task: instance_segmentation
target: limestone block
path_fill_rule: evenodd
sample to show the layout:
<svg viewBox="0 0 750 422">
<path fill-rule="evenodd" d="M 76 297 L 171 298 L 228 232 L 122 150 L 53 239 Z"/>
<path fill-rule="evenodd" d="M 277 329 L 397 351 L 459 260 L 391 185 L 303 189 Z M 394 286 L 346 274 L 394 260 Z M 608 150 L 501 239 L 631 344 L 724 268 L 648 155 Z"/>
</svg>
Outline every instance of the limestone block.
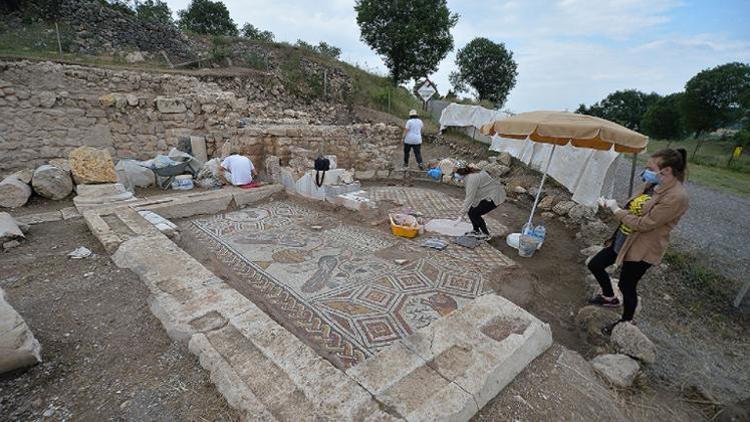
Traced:
<svg viewBox="0 0 750 422">
<path fill-rule="evenodd" d="M 375 170 L 359 170 L 355 171 L 355 178 L 361 180 L 369 180 L 374 178 L 375 176 Z"/>
<path fill-rule="evenodd" d="M 76 189 L 77 195 L 73 201 L 79 212 L 96 207 L 107 206 L 124 202 L 131 202 L 135 200 L 133 194 L 126 189 L 121 183 L 111 183 L 109 184 L 101 184 L 89 185 L 85 184 L 77 185 Z"/>
<path fill-rule="evenodd" d="M 155 100 L 157 109 L 162 113 L 169 114 L 183 113 L 188 109 L 182 100 L 183 99 L 170 97 L 158 96 Z"/>
<path fill-rule="evenodd" d="M 65 171 L 70 173 L 71 171 L 70 163 L 69 163 L 68 159 L 64 158 L 59 158 L 55 159 L 49 160 L 49 164 L 59 168 Z"/>
<path fill-rule="evenodd" d="M 32 192 L 28 184 L 21 181 L 15 176 L 9 176 L 0 182 L 0 207 L 13 208 L 20 207 L 26 204 Z"/>
<path fill-rule="evenodd" d="M 16 222 L 12 216 L 6 212 L 0 212 L 0 241 L 11 240 L 17 238 L 23 238 L 24 236 L 21 230 Z"/>
<path fill-rule="evenodd" d="M 204 163 L 209 160 L 208 159 L 205 137 L 201 136 L 190 136 L 190 140 L 192 155 L 194 157 L 201 162 Z"/>
<path fill-rule="evenodd" d="M 594 370 L 611 383 L 622 388 L 626 388 L 631 386 L 640 369 L 639 365 L 635 360 L 628 356 L 620 354 L 608 354 L 598 356 L 591 361 Z"/>
<path fill-rule="evenodd" d="M 112 159 L 108 150 L 104 149 L 96 149 L 91 147 L 83 146 L 70 152 L 68 161 L 70 162 L 71 172 L 74 180 L 76 184 L 116 183 L 118 180 Z"/>
<path fill-rule="evenodd" d="M 29 169 L 23 169 L 25 170 L 20 170 L 12 174 L 11 175 L 11 176 L 15 176 L 18 180 L 26 184 L 30 184 L 33 174 L 33 170 Z"/>
<path fill-rule="evenodd" d="M 32 181 L 32 187 L 37 194 L 46 198 L 54 200 L 59 200 L 65 198 L 72 192 L 73 184 L 69 173 L 57 167 L 50 165 L 43 165 L 36 169 L 33 174 Z"/>
<path fill-rule="evenodd" d="M 567 215 L 570 210 L 577 205 L 574 201 L 564 201 L 557 203 L 552 209 L 553 212 L 558 215 L 562 216 Z"/>
<path fill-rule="evenodd" d="M 7 301 L 5 296 L 5 292 L 0 288 L 0 374 L 17 369 L 32 365 L 41 362 L 41 358 L 40 354 L 41 348 L 39 343 L 23 319 L 12 307 Z"/>
<path fill-rule="evenodd" d="M 656 359 L 656 348 L 652 341 L 642 333 L 639 328 L 632 324 L 628 323 L 619 323 L 614 328 L 612 332 L 611 339 L 618 351 L 622 353 L 649 364 L 653 364 Z"/>
<path fill-rule="evenodd" d="M 128 53 L 125 57 L 125 61 L 130 64 L 138 63 L 141 62 L 145 61 L 145 59 L 142 52 L 138 51 Z"/>
</svg>

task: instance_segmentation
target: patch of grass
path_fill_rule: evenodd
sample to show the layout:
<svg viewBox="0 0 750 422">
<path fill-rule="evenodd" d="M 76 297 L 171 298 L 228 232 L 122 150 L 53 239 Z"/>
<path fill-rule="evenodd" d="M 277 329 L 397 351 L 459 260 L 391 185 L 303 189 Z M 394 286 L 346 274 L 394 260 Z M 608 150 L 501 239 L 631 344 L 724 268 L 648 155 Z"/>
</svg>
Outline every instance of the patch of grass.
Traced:
<svg viewBox="0 0 750 422">
<path fill-rule="evenodd" d="M 750 173 L 750 148 L 746 148 L 742 155 L 739 158 L 732 160 L 731 166 L 728 164 L 730 156 L 735 146 L 731 140 L 712 136 L 707 136 L 699 139 L 689 138 L 684 140 L 671 142 L 663 140 L 649 140 L 648 152 L 654 152 L 667 147 L 674 148 L 685 148 L 688 153 L 689 163 L 721 168 L 738 172 L 746 173 Z M 693 152 L 698 142 L 701 142 L 701 146 L 693 158 Z"/>
<path fill-rule="evenodd" d="M 688 181 L 740 195 L 750 198 L 750 151 L 744 152 L 742 156 L 734 161 L 731 167 L 726 166 L 731 151 L 734 145 L 730 142 L 717 139 L 706 139 L 694 160 L 691 156 L 692 151 L 698 141 L 694 139 L 671 142 L 661 140 L 649 140 L 648 154 L 639 155 L 639 163 L 644 164 L 649 154 L 668 147 L 673 148 L 685 148 L 688 152 Z"/>
<path fill-rule="evenodd" d="M 362 106 L 383 112 L 405 119 L 408 115 L 409 110 L 414 109 L 420 110 L 422 105 L 420 101 L 415 97 L 406 89 L 402 87 L 394 87 L 391 80 L 387 77 L 375 75 L 364 70 L 349 64 L 341 63 L 341 65 L 344 70 L 352 80 L 353 90 L 350 101 L 354 104 Z M 422 120 L 429 120 L 427 117 Z"/>
</svg>

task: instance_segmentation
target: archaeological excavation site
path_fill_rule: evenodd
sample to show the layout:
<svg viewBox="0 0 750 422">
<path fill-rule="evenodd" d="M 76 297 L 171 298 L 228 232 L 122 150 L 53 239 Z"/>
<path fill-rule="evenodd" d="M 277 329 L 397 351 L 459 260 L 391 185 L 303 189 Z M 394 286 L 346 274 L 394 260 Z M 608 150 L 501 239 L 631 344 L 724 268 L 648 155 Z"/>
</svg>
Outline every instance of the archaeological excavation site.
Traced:
<svg viewBox="0 0 750 422">
<path fill-rule="evenodd" d="M 654 266 L 641 283 L 634 321 L 603 328 L 620 318 L 621 310 L 591 305 L 601 288 L 587 266 L 620 224 L 592 196 L 627 194 L 628 180 L 616 166 L 631 164 L 615 150 L 590 152 L 580 165 L 572 146 L 557 146 L 563 164 L 541 166 L 551 154 L 517 138 L 518 147 L 497 147 L 499 135 L 476 123 L 479 106 L 422 99 L 390 80 L 298 46 L 246 40 L 219 41 L 140 21 L 97 2 L 70 0 L 62 7 L 58 57 L 0 52 L 0 421 L 377 421 L 740 420 L 747 407 L 748 365 L 747 312 L 731 310 L 713 291 L 697 293 L 685 280 L 690 259 L 681 256 Z M 421 153 L 403 163 L 412 121 L 420 119 Z M 1 20 L 0 33 L 19 35 L 24 23 L 12 15 Z M 599 172 L 600 181 L 581 183 L 582 173 Z M 616 268 L 609 267 L 620 300 Z"/>
</svg>

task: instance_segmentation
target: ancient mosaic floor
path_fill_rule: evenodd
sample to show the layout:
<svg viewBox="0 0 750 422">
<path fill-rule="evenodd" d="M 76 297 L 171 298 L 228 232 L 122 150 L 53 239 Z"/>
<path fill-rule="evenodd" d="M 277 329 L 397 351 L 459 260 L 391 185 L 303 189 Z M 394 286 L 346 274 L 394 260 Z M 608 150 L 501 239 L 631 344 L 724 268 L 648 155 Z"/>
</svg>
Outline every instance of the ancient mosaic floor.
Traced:
<svg viewBox="0 0 750 422">
<path fill-rule="evenodd" d="M 398 238 L 375 228 L 348 225 L 328 216 L 293 203 L 280 201 L 257 207 L 193 220 L 190 229 L 232 271 L 248 284 L 252 292 L 279 309 L 286 320 L 281 324 L 291 324 L 318 348 L 322 348 L 335 365 L 345 369 L 353 366 L 405 336 L 462 306 L 485 292 L 487 274 L 496 267 L 511 265 L 512 261 L 493 248 L 485 247 L 470 250 L 454 245 L 441 252 L 420 247 L 417 241 Z M 404 258 L 410 261 L 404 265 L 397 265 L 393 258 Z M 449 203 L 446 212 L 451 212 L 456 204 Z M 444 202 L 436 201 L 432 206 L 443 207 Z M 377 195 L 388 195 L 388 191 L 377 190 Z M 432 208 L 427 215 L 444 210 Z M 311 228 L 315 225 L 323 226 L 319 231 Z"/>
</svg>

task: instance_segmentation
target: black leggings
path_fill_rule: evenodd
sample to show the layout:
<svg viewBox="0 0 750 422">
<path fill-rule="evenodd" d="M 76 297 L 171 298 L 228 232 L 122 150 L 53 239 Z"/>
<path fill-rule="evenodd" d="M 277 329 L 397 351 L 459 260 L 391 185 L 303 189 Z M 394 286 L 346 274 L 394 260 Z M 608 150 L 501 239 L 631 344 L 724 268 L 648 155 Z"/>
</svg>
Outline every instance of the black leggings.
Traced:
<svg viewBox="0 0 750 422">
<path fill-rule="evenodd" d="M 410 144 L 404 143 L 404 167 L 408 166 L 410 149 L 413 149 L 416 160 L 419 165 L 423 164 L 422 163 L 421 148 L 421 144 Z"/>
<path fill-rule="evenodd" d="M 497 207 L 493 201 L 483 200 L 475 207 L 471 207 L 468 212 L 468 215 L 473 227 L 473 231 L 480 231 L 485 234 L 489 235 L 489 233 L 485 222 L 482 216 L 488 213 Z"/>
<path fill-rule="evenodd" d="M 645 273 L 651 266 L 651 264 L 643 261 L 625 261 L 622 265 L 618 286 L 623 296 L 623 310 L 622 321 L 632 321 L 638 302 L 638 298 L 636 288 L 639 281 Z M 588 268 L 595 277 L 601 287 L 603 296 L 613 297 L 614 293 L 609 275 L 605 269 L 616 261 L 617 255 L 614 251 L 614 246 L 609 246 L 602 250 L 589 261 Z"/>
</svg>

